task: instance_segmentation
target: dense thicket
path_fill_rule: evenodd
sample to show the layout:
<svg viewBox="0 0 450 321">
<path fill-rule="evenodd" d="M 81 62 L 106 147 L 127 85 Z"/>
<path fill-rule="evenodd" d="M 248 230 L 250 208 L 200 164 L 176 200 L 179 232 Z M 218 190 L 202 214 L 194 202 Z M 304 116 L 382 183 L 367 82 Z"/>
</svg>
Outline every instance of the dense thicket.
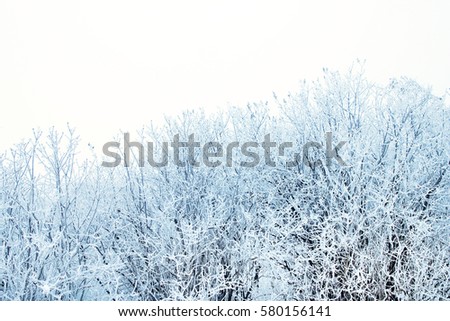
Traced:
<svg viewBox="0 0 450 321">
<path fill-rule="evenodd" d="M 298 92 L 276 102 L 278 106 L 275 112 L 264 102 L 211 115 L 189 111 L 156 128 L 149 126 L 139 134 L 131 133 L 132 140 L 157 142 L 155 150 L 161 153 L 161 142 L 171 142 L 176 133 L 185 141 L 192 132 L 199 142 L 263 142 L 267 133 L 274 142 L 293 142 L 294 146 L 283 157 L 274 152 L 275 167 L 266 165 L 263 158 L 255 168 L 238 166 L 246 157 L 236 151 L 233 166 L 194 166 L 138 167 L 135 160 L 129 167 L 102 168 L 100 159 L 92 157 L 82 163 L 77 156 L 78 140 L 73 130 L 36 132 L 29 141 L 15 146 L 0 158 L 0 300 L 323 300 L 442 300 L 450 297 L 450 133 L 450 113 L 445 101 L 410 79 L 393 80 L 385 87 L 370 84 L 361 72 L 342 74 L 326 71 L 322 80 L 302 85 Z M 348 166 L 341 166 L 333 159 L 331 166 L 308 167 L 302 162 L 290 168 L 283 165 L 310 140 L 325 144 L 325 132 L 332 132 L 335 146 L 340 140 L 348 141 L 339 151 Z M 324 160 L 324 150 L 316 150 L 315 158 Z M 200 148 L 195 156 L 201 160 Z"/>
</svg>

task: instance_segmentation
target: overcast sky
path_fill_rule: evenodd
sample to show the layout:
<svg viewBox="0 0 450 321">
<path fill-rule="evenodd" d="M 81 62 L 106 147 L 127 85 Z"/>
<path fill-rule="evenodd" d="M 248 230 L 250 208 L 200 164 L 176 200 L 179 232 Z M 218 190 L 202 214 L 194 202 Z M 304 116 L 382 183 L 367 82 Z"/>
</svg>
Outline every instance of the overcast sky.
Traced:
<svg viewBox="0 0 450 321">
<path fill-rule="evenodd" d="M 244 1 L 96 1 L 26 1 L 0 1 L 0 148 L 5 148 L 22 137 L 30 136 L 32 127 L 60 126 L 68 121 L 78 128 L 83 138 L 99 145 L 121 129 L 139 128 L 142 124 L 160 120 L 162 113 L 175 113 L 186 108 L 203 107 L 208 110 L 231 105 L 245 105 L 248 101 L 269 100 L 273 90 L 281 95 L 294 90 L 301 79 L 313 80 L 321 76 L 322 66 L 344 71 L 357 59 L 366 60 L 366 71 L 370 80 L 386 83 L 390 77 L 408 76 L 427 86 L 433 86 L 435 94 L 442 95 L 450 85 L 450 1 Z"/>
</svg>

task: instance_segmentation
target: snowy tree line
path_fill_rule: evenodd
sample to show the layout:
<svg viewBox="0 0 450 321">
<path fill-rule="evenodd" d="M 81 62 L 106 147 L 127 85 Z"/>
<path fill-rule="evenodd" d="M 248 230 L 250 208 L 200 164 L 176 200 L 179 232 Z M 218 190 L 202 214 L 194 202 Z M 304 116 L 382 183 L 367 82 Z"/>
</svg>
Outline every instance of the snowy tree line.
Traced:
<svg viewBox="0 0 450 321">
<path fill-rule="evenodd" d="M 201 142 L 262 141 L 269 132 L 273 140 L 301 146 L 310 141 L 324 142 L 324 133 L 331 131 L 336 139 L 348 141 L 341 154 L 348 164 L 310 167 L 301 162 L 290 168 L 281 165 L 296 149 L 278 157 L 276 168 L 262 162 L 253 168 L 223 165 L 215 168 L 186 166 L 138 167 L 136 161 L 128 167 L 104 168 L 95 156 L 81 162 L 77 155 L 79 139 L 72 128 L 60 133 L 52 128 L 46 133 L 35 131 L 31 139 L 13 147 L 0 158 L 0 300 L 389 300 L 444 300 L 450 298 L 450 125 L 450 111 L 444 100 L 410 79 L 392 80 L 386 87 L 367 82 L 363 72 L 338 73 L 325 70 L 321 81 L 302 84 L 298 92 L 276 100 L 278 108 L 274 113 L 267 103 L 257 103 L 211 115 L 200 112 L 186 112 L 158 127 L 149 126 L 133 136 L 135 140 L 155 142 L 156 157 L 162 153 L 161 142 L 170 141 L 176 133 L 185 140 L 193 132 Z M 239 162 L 246 158 L 237 153 L 232 160 Z"/>
</svg>

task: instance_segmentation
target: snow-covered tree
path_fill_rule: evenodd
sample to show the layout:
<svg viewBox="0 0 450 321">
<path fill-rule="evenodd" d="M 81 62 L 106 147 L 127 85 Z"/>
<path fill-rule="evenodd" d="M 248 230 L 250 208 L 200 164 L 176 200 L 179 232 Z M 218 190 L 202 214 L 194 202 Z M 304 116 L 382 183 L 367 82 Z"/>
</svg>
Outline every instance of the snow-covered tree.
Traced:
<svg viewBox="0 0 450 321">
<path fill-rule="evenodd" d="M 402 300 L 447 300 L 450 292 L 450 221 L 450 108 L 443 98 L 434 96 L 430 90 L 407 78 L 392 80 L 386 87 L 370 83 L 358 65 L 345 74 L 324 70 L 323 78 L 311 83 L 304 82 L 296 92 L 270 103 L 261 102 L 212 114 L 196 111 L 188 111 L 157 126 L 150 125 L 139 131 L 123 135 L 116 150 L 122 161 L 117 167 L 104 167 L 95 156 L 83 161 L 77 153 L 79 140 L 72 127 L 62 132 L 52 129 L 45 133 L 36 131 L 29 141 L 16 145 L 0 157 L 0 300 Z M 198 144 L 191 150 L 181 147 L 178 156 L 173 153 L 173 141 L 188 142 L 191 138 Z M 125 150 L 127 140 L 142 144 L 132 144 Z M 211 158 L 205 160 L 205 150 Z"/>
</svg>

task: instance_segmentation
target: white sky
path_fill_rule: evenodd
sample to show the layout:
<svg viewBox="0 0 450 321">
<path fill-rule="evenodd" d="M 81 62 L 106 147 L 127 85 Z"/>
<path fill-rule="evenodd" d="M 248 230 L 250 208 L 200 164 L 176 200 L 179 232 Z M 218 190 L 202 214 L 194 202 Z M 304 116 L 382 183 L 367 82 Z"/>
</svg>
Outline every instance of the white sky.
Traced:
<svg viewBox="0 0 450 321">
<path fill-rule="evenodd" d="M 297 89 L 298 80 L 313 80 L 322 75 L 322 66 L 344 71 L 358 58 L 366 61 L 368 79 L 384 83 L 391 77 L 406 75 L 434 88 L 435 93 L 441 95 L 450 87 L 450 1 L 262 1 L 95 1 L 40 1 L 0 0 L 0 149 L 31 135 L 31 128 L 38 126 L 44 129 L 52 125 L 60 126 L 68 121 L 77 128 L 83 138 L 94 143 L 97 148 L 121 129 L 138 128 L 151 120 L 158 121 L 163 112 L 172 114 L 184 109 L 203 107 L 208 110 L 232 105 L 245 105 L 248 101 L 269 100 L 273 90 L 281 95 Z"/>
</svg>

